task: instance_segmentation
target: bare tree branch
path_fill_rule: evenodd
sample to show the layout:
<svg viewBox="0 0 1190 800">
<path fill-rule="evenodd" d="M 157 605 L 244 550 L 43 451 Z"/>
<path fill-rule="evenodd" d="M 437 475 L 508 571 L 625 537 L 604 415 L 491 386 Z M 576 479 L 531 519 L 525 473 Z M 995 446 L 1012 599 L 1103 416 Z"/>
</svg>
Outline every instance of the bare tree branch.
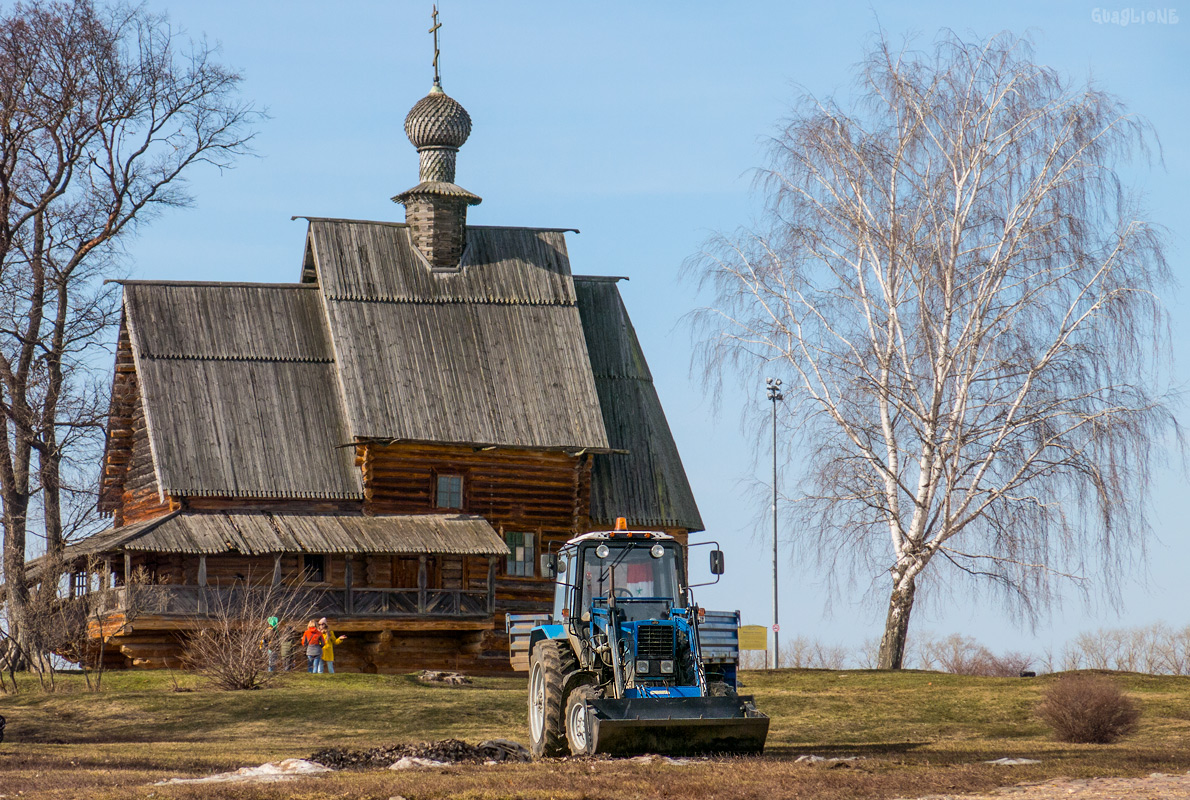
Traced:
<svg viewBox="0 0 1190 800">
<path fill-rule="evenodd" d="M 59 554 L 68 537 L 95 519 L 95 473 L 102 444 L 107 385 L 95 380 L 98 359 L 120 311 L 115 293 L 99 279 L 118 267 L 120 241 L 160 210 L 189 204 L 184 177 L 199 163 L 225 168 L 248 148 L 259 113 L 236 97 L 241 77 L 216 62 L 212 46 L 183 39 L 166 20 L 139 7 L 97 7 L 92 0 L 53 0 L 14 5 L 0 12 L 0 433 L 0 500 L 3 506 L 3 562 L 9 632 L 19 639 L 29 595 L 24 572 L 30 524 L 41 523 L 46 552 Z M 44 575 L 42 580 L 56 586 L 58 575 Z"/>
</svg>

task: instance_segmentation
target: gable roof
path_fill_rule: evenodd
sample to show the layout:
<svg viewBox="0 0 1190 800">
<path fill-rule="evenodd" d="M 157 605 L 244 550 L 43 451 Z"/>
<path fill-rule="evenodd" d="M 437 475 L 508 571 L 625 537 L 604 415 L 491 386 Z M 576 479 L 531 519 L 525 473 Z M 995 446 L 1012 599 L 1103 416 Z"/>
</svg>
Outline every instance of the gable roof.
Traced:
<svg viewBox="0 0 1190 800">
<path fill-rule="evenodd" d="M 335 369 L 317 292 L 301 285 L 171 283 L 125 281 L 124 305 L 160 487 L 164 493 L 179 496 L 301 497 L 355 499 L 363 493 L 339 397 Z"/>
<path fill-rule="evenodd" d="M 563 231 L 468 227 L 468 250 L 460 270 L 431 270 L 401 224 L 310 219 L 303 284 L 264 284 L 125 281 L 125 315 L 159 486 L 169 496 L 361 499 L 361 474 L 354 464 L 354 443 L 361 438 L 593 452 L 591 519 L 601 525 L 625 515 L 636 525 L 701 530 L 703 525 L 643 354 L 614 280 L 571 276 Z"/>
<path fill-rule="evenodd" d="M 311 219 L 308 243 L 326 307 L 330 338 L 340 372 L 348 427 L 355 438 L 397 441 L 419 441 L 535 449 L 608 450 L 608 444 L 577 307 L 564 239 L 560 232 L 522 229 L 467 227 L 467 247 L 459 270 L 432 270 L 411 242 L 408 227 L 399 224 Z"/>
<path fill-rule="evenodd" d="M 591 520 L 611 526 L 617 517 L 625 517 L 636 524 L 683 528 L 697 532 L 705 529 L 642 349 L 614 279 L 575 276 L 576 294 L 609 442 L 616 452 L 594 455 L 591 483 Z"/>
</svg>

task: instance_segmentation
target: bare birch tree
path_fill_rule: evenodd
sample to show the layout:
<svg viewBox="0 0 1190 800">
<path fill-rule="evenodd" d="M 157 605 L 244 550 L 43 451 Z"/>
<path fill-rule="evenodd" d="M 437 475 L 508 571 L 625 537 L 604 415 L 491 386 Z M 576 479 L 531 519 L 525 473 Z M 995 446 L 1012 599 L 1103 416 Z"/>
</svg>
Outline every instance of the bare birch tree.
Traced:
<svg viewBox="0 0 1190 800">
<path fill-rule="evenodd" d="M 787 428 L 799 436 L 804 485 L 797 499 L 798 535 L 832 568 L 846 563 L 889 593 L 878 667 L 900 669 L 918 583 L 952 584 L 958 576 L 991 582 L 1015 610 L 1032 617 L 1052 601 L 1056 575 L 1082 581 L 1089 558 L 1108 573 L 1094 586 L 1110 588 L 1120 566 L 1145 544 L 1151 465 L 1173 421 L 1165 398 L 1156 386 L 1168 347 L 1160 293 L 1169 281 L 1161 230 L 1145 221 L 1138 198 L 1120 177 L 1119 166 L 1147 152 L 1153 134 L 1119 99 L 1091 85 L 1074 85 L 1053 70 L 1033 63 L 1029 43 L 1006 34 L 973 44 L 946 33 L 929 53 L 898 51 L 881 38 L 859 66 L 855 106 L 805 98 L 773 145 L 771 166 L 763 175 L 769 201 L 766 229 L 714 240 L 695 266 L 716 299 L 699 317 L 709 375 L 733 368 L 754 379 L 763 374 L 790 374 Z"/>
<path fill-rule="evenodd" d="M 241 77 L 217 63 L 211 47 L 182 40 L 165 19 L 137 7 L 96 7 L 92 0 L 68 0 L 12 5 L 0 13 L 0 435 L 0 499 L 3 505 L 3 559 L 8 629 L 18 640 L 28 598 L 24 566 L 31 513 L 40 512 L 45 531 L 45 550 L 52 555 L 60 551 L 72 526 L 94 513 L 94 483 L 106 406 L 105 382 L 95 380 L 96 357 L 119 311 L 115 296 L 98 279 L 119 254 L 119 242 L 159 209 L 188 205 L 184 176 L 200 162 L 224 167 L 245 150 L 257 112 L 236 97 Z M 55 575 L 42 584 L 56 591 Z"/>
</svg>

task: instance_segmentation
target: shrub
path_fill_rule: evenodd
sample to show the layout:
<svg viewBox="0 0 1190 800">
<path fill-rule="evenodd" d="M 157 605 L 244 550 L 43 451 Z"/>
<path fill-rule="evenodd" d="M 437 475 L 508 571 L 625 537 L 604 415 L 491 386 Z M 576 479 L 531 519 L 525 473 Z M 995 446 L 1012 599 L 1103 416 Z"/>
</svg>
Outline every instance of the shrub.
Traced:
<svg viewBox="0 0 1190 800">
<path fill-rule="evenodd" d="M 186 666 L 209 679 L 218 689 L 245 690 L 263 687 L 273 680 L 277 673 L 270 670 L 270 661 L 283 671 L 287 666 L 282 662 L 287 649 L 293 657 L 299 653 L 296 642 L 300 635 L 302 622 L 318 615 L 314 609 L 315 598 L 303 580 L 293 584 L 254 584 L 251 575 L 229 587 L 211 586 L 204 597 L 207 605 L 203 618 L 203 627 L 189 638 L 182 661 Z M 275 616 L 281 621 L 276 629 L 269 629 L 266 620 Z"/>
<path fill-rule="evenodd" d="M 1135 731 L 1140 714 L 1134 703 L 1108 678 L 1097 676 L 1077 675 L 1063 677 L 1053 684 L 1038 709 L 1038 714 L 1054 731 L 1058 740 L 1077 743 L 1109 743 Z"/>
</svg>

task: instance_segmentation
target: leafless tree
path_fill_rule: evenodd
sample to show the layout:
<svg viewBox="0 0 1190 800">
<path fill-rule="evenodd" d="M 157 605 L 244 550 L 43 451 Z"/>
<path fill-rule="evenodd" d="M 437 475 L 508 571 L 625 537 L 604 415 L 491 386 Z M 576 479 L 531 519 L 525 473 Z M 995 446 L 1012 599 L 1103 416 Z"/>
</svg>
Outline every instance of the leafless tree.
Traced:
<svg viewBox="0 0 1190 800">
<path fill-rule="evenodd" d="M 200 162 L 226 168 L 246 147 L 259 114 L 237 98 L 240 76 L 217 63 L 210 45 L 185 41 L 163 16 L 152 15 L 142 7 L 98 7 L 90 0 L 37 1 L 0 10 L 0 427 L 0 500 L 3 504 L 4 565 L 8 630 L 19 641 L 29 599 L 24 573 L 30 515 L 36 511 L 44 522 L 46 551 L 60 551 L 73 526 L 86 522 L 94 507 L 94 468 L 106 403 L 105 383 L 94 378 L 97 353 L 119 312 L 115 296 L 98 279 L 118 259 L 121 240 L 161 209 L 188 205 L 184 176 Z"/>
<path fill-rule="evenodd" d="M 716 299 L 697 319 L 705 333 L 704 361 L 711 379 L 734 367 L 751 382 L 776 370 L 790 375 L 787 428 L 799 437 L 805 480 L 796 504 L 802 541 L 829 568 L 848 566 L 889 597 L 878 665 L 900 669 L 919 582 L 943 588 L 964 577 L 996 590 L 1014 611 L 1034 620 L 1052 598 L 1059 575 L 1089 591 L 1093 558 L 1097 589 L 1110 594 L 1121 571 L 1145 543 L 1151 466 L 1173 419 L 1158 383 L 1168 347 L 1162 292 L 1169 280 L 1161 230 L 1145 221 L 1138 196 L 1121 181 L 1118 166 L 1148 152 L 1153 133 L 1119 99 L 1093 86 L 1077 85 L 1034 61 L 1028 43 L 1005 33 L 975 44 L 944 33 L 930 54 L 897 49 L 880 38 L 858 70 L 857 101 L 849 111 L 833 101 L 805 98 L 773 146 L 771 167 L 764 175 L 770 203 L 767 229 L 713 240 L 695 266 Z"/>
<path fill-rule="evenodd" d="M 779 660 L 780 667 L 796 668 L 840 670 L 846 667 L 850 654 L 846 647 L 839 645 L 830 645 L 818 640 L 800 636 L 796 636 L 782 647 Z"/>
<path fill-rule="evenodd" d="M 285 661 L 299 655 L 298 641 L 307 620 L 314 616 L 315 597 L 303 581 L 254 586 L 250 576 L 228 587 L 212 587 L 208 594 L 208 608 L 202 617 L 196 619 L 197 630 L 188 640 L 183 660 L 187 667 L 206 677 L 219 688 L 231 690 L 253 689 L 267 685 L 278 673 L 290 667 Z M 274 617 L 279 621 L 276 627 L 269 626 L 268 620 Z"/>
</svg>

